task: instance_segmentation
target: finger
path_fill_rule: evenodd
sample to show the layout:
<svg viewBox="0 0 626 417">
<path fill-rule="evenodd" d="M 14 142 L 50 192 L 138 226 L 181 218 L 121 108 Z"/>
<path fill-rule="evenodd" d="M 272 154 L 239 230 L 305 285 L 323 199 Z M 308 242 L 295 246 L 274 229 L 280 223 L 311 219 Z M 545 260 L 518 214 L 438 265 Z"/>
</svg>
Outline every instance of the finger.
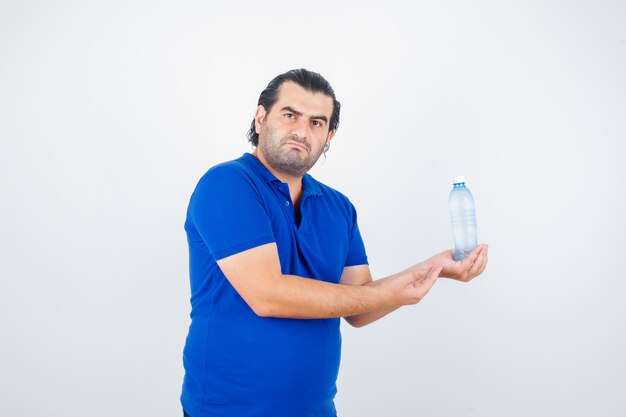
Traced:
<svg viewBox="0 0 626 417">
<path fill-rule="evenodd" d="M 482 273 L 485 269 L 488 262 L 488 246 L 486 245 L 485 249 L 483 252 L 483 263 L 480 271 L 479 274 L 483 274 Z"/>
<path fill-rule="evenodd" d="M 483 259 L 482 254 L 472 266 L 468 272 L 467 277 L 467 281 L 468 281 L 479 275 L 480 275 L 480 271 L 482 267 L 483 263 Z"/>
<path fill-rule="evenodd" d="M 442 269 L 440 266 L 430 268 L 428 272 L 424 278 L 418 281 L 415 281 L 414 285 L 418 291 L 418 297 L 420 301 L 430 290 L 434 284 L 438 277 Z"/>
<path fill-rule="evenodd" d="M 475 263 L 483 248 L 483 246 L 479 245 L 463 260 L 461 262 L 461 269 L 466 271 L 470 270 L 473 264 Z"/>
<path fill-rule="evenodd" d="M 436 280 L 442 272 L 443 268 L 441 265 L 435 265 L 431 267 L 426 276 L 425 279 L 430 280 Z"/>
<path fill-rule="evenodd" d="M 426 282 L 429 277 L 429 275 L 434 267 L 434 265 L 428 265 L 421 269 L 420 269 L 417 275 L 414 280 L 414 284 L 421 285 L 421 283 Z"/>
<path fill-rule="evenodd" d="M 431 286 L 438 277 L 442 270 L 442 267 L 438 265 L 434 265 L 430 267 L 425 273 L 423 277 L 415 281 L 415 286 Z"/>
<path fill-rule="evenodd" d="M 479 245 L 466 259 L 472 260 L 470 258 L 471 255 L 476 254 L 476 257 L 471 264 L 464 265 L 465 276 L 461 279 L 467 282 L 477 275 L 481 265 L 483 250 L 484 252 L 484 245 Z"/>
<path fill-rule="evenodd" d="M 479 257 L 470 270 L 468 274 L 470 279 L 474 278 L 476 276 L 480 275 L 484 270 L 486 266 L 487 260 L 487 247 L 488 246 L 484 245 Z"/>
<path fill-rule="evenodd" d="M 482 249 L 479 245 L 478 247 L 473 250 L 466 258 L 461 261 L 457 263 L 456 277 L 460 280 L 465 282 L 469 281 L 472 277 L 473 268 L 476 264 L 479 255 Z"/>
</svg>

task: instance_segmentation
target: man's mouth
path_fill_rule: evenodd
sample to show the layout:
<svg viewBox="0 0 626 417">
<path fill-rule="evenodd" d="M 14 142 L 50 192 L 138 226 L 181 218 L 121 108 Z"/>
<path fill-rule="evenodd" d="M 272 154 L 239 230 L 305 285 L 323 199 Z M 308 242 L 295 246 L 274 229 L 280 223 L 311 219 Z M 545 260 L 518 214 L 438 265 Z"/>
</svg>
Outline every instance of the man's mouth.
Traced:
<svg viewBox="0 0 626 417">
<path fill-rule="evenodd" d="M 307 152 L 309 151 L 309 147 L 304 143 L 298 141 L 292 140 L 288 140 L 286 143 L 286 144 L 296 146 L 294 147 L 300 148 L 307 151 Z"/>
</svg>

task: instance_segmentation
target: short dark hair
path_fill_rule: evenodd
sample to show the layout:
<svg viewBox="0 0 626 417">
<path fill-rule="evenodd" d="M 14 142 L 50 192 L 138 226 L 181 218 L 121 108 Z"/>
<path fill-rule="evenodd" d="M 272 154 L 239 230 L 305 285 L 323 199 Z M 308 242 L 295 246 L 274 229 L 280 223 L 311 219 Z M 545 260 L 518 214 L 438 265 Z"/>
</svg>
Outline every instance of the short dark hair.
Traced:
<svg viewBox="0 0 626 417">
<path fill-rule="evenodd" d="M 268 114 L 278 99 L 278 91 L 283 82 L 290 81 L 294 82 L 309 92 L 321 93 L 333 99 L 333 110 L 329 125 L 329 131 L 336 131 L 339 124 L 340 108 L 340 104 L 337 100 L 333 89 L 328 81 L 318 73 L 301 68 L 291 70 L 274 78 L 261 93 L 258 101 L 258 105 L 262 105 Z M 258 146 L 258 140 L 259 136 L 256 130 L 255 120 L 253 119 L 250 129 L 247 135 L 249 140 L 255 147 Z"/>
</svg>

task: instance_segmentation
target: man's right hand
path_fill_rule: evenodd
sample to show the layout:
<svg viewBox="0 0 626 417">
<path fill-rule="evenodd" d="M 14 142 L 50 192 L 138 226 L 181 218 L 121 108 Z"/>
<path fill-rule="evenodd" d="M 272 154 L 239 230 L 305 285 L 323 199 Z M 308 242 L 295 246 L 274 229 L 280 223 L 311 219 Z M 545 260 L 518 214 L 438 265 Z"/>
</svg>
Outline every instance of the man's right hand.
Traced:
<svg viewBox="0 0 626 417">
<path fill-rule="evenodd" d="M 441 266 L 436 264 L 420 263 L 404 271 L 381 280 L 374 281 L 370 284 L 379 288 L 387 293 L 386 297 L 393 304 L 390 307 L 416 304 L 422 300 L 432 287 L 437 279 L 442 270 Z"/>
</svg>

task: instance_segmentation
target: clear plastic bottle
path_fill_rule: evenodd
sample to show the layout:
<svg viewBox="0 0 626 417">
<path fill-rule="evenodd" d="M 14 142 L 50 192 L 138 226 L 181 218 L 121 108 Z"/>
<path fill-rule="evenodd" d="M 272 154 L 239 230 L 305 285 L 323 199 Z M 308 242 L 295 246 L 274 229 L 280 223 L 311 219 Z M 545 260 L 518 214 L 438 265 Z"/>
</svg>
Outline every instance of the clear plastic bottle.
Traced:
<svg viewBox="0 0 626 417">
<path fill-rule="evenodd" d="M 470 191 L 465 185 L 465 177 L 454 177 L 453 188 L 449 197 L 449 207 L 452 231 L 455 247 L 454 259 L 458 261 L 463 259 L 468 256 L 470 252 L 476 248 L 477 244 L 477 230 L 475 206 L 474 199 Z"/>
</svg>

